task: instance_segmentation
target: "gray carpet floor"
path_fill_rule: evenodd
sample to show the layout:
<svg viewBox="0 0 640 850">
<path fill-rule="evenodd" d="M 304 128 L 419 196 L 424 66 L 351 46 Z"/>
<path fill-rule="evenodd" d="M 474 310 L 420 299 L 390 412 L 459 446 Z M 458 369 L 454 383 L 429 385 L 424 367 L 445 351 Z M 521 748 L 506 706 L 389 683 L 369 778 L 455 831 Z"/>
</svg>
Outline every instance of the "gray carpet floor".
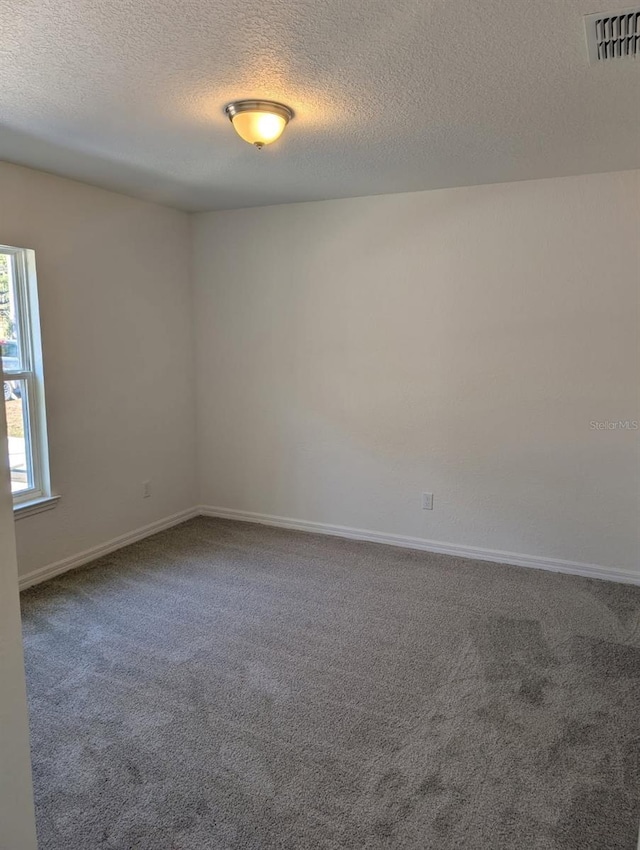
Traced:
<svg viewBox="0 0 640 850">
<path fill-rule="evenodd" d="M 640 809 L 640 588 L 201 517 L 128 547 L 22 594 L 40 850 L 158 850 L 380 848 L 499 850 L 635 850 Z"/>
</svg>

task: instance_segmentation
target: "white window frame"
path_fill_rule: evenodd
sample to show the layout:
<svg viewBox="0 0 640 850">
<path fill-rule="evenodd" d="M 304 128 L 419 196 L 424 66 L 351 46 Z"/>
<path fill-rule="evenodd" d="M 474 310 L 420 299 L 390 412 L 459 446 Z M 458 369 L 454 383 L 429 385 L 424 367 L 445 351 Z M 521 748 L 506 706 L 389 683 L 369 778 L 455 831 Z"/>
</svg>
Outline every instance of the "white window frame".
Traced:
<svg viewBox="0 0 640 850">
<path fill-rule="evenodd" d="M 0 253 L 11 256 L 13 286 L 15 302 L 20 370 L 4 370 L 4 380 L 23 381 L 22 386 L 26 388 L 27 420 L 24 424 L 27 457 L 31 464 L 31 487 L 13 494 L 14 513 L 18 516 L 53 507 L 58 498 L 51 495 L 51 489 L 45 403 L 44 380 L 35 259 L 34 250 L 0 244 Z"/>
</svg>

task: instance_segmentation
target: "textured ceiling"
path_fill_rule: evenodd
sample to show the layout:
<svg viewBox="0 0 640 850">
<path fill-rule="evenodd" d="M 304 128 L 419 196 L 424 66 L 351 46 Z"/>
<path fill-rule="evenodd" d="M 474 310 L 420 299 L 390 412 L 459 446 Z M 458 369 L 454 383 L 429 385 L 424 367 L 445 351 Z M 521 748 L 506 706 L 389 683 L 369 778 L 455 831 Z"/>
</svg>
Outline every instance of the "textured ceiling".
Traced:
<svg viewBox="0 0 640 850">
<path fill-rule="evenodd" d="M 589 66 L 582 15 L 626 7 L 629 1 L 569 0 L 108 0 L 0 0 L 3 35 L 0 50 L 0 158 L 192 210 L 213 209 L 455 186 L 640 167 L 640 60 L 627 59 Z M 297 113 L 279 143 L 258 153 L 235 135 L 222 110 L 229 99 L 260 97 L 283 100 Z"/>
</svg>

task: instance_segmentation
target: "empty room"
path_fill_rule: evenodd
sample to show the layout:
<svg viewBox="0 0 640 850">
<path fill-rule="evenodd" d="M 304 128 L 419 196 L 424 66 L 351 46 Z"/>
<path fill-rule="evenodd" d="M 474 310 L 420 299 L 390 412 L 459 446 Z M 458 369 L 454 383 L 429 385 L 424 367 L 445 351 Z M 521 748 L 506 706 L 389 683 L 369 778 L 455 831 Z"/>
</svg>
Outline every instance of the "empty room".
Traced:
<svg viewBox="0 0 640 850">
<path fill-rule="evenodd" d="M 637 850 L 640 821 L 640 8 L 592 0 L 128 0 L 0 0 L 0 343 L 4 397 L 0 423 L 0 850 Z"/>
</svg>

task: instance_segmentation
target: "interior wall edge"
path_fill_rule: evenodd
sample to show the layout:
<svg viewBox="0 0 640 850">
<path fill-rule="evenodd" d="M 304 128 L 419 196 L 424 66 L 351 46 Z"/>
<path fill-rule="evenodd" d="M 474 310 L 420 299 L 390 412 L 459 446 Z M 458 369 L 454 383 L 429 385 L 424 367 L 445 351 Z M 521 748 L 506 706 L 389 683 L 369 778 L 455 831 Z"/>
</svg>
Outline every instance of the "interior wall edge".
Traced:
<svg viewBox="0 0 640 850">
<path fill-rule="evenodd" d="M 199 516 L 235 520 L 299 531 L 319 534 L 453 556 L 475 560 L 543 570 L 627 584 L 640 585 L 640 574 L 607 566 L 484 548 L 395 534 L 386 532 L 318 522 L 309 520 L 258 513 L 216 506 L 200 505 L 177 513 L 59 561 L 46 565 L 20 577 L 18 588 L 22 591 L 98 559 L 103 556 Z"/>
<path fill-rule="evenodd" d="M 282 528 L 377 543 L 416 550 L 449 555 L 481 561 L 500 563 L 622 583 L 640 585 L 640 574 L 607 566 L 483 548 L 371 530 L 324 523 L 301 519 L 277 516 L 221 507 L 199 506 L 199 515 L 248 522 Z"/>
<path fill-rule="evenodd" d="M 24 575 L 19 577 L 19 587 L 21 591 L 91 562 L 103 556 L 184 522 L 198 515 L 199 511 L 196 507 L 187 509 L 124 534 L 71 556 L 36 569 Z"/>
</svg>

